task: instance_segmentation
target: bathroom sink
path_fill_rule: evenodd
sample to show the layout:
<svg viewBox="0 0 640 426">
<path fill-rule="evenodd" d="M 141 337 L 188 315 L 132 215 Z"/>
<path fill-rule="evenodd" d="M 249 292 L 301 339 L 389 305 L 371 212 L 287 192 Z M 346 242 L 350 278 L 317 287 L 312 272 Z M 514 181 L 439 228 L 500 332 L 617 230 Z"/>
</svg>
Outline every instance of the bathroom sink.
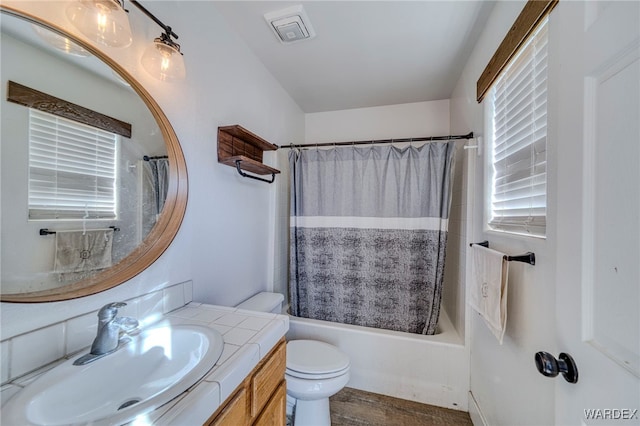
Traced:
<svg viewBox="0 0 640 426">
<path fill-rule="evenodd" d="M 165 325 L 150 328 L 133 337 L 131 341 L 115 352 L 83 366 L 73 366 L 75 357 L 45 373 L 18 393 L 2 407 L 2 423 L 9 425 L 30 425 L 111 424 L 120 425 L 137 419 L 142 421 L 148 413 L 179 395 L 197 382 L 212 368 L 219 358 L 224 346 L 223 339 L 218 331 L 203 326 L 189 325 Z"/>
</svg>

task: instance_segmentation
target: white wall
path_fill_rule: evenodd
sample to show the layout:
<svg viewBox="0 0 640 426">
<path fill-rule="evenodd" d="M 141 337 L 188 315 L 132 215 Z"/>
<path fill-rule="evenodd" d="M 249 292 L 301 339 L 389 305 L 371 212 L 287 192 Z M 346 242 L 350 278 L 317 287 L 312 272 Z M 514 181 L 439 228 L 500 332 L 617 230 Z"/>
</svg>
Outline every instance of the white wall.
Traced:
<svg viewBox="0 0 640 426">
<path fill-rule="evenodd" d="M 397 138 L 407 138 L 419 136 L 440 136 L 449 134 L 449 99 L 440 101 L 422 102 L 385 106 L 314 113 L 305 114 L 305 144 L 359 140 Z"/>
<path fill-rule="evenodd" d="M 195 300 L 225 305 L 235 305 L 257 292 L 273 288 L 274 226 L 274 212 L 275 186 L 241 177 L 234 168 L 217 163 L 216 131 L 220 125 L 239 124 L 270 142 L 279 145 L 302 139 L 304 130 L 304 114 L 218 14 L 213 2 L 196 2 L 189 3 L 189 19 L 175 24 L 175 28 L 208 28 L 188 36 L 179 33 L 187 56 L 187 48 L 193 52 L 192 63 L 186 61 L 192 80 L 185 105 L 176 105 L 175 110 L 180 115 L 174 121 L 186 155 L 189 172 L 190 192 L 187 220 L 192 227 L 193 240 L 190 247 Z M 274 153 L 265 153 L 265 162 L 275 165 Z M 183 1 L 170 4 L 181 9 Z"/>
<path fill-rule="evenodd" d="M 125 284 L 99 294 L 71 301 L 30 305 L 3 303 L 1 307 L 1 331 L 3 339 L 95 310 L 107 302 L 127 299 L 192 279 L 194 300 L 233 306 L 256 291 L 270 289 L 273 284 L 273 204 L 275 187 L 240 177 L 234 169 L 217 163 L 217 129 L 218 125 L 239 124 L 273 143 L 280 144 L 304 139 L 304 116 L 302 112 L 240 39 L 227 26 L 211 2 L 166 1 L 154 3 L 148 7 L 157 16 L 170 24 L 179 35 L 187 69 L 186 81 L 173 84 L 163 83 L 148 77 L 138 64 L 141 53 L 150 41 L 160 33 L 158 27 L 130 6 L 135 44 L 124 50 L 108 48 L 102 49 L 125 67 L 154 97 L 173 125 L 185 153 L 189 176 L 189 201 L 184 222 L 171 246 L 151 267 Z M 10 4 L 68 28 L 63 8 L 56 2 L 6 2 Z M 187 18 L 177 11 L 190 10 Z"/>
<path fill-rule="evenodd" d="M 465 324 L 466 310 L 465 304 L 466 262 L 466 252 L 468 244 L 468 222 L 470 215 L 468 196 L 470 157 L 476 155 L 474 150 L 467 151 L 463 148 L 465 144 L 473 145 L 475 140 L 461 141 L 456 144 L 456 159 L 449 220 L 449 229 L 445 262 L 445 268 L 442 298 L 442 306 L 446 311 L 454 327 L 458 332 L 461 338 L 465 339 L 467 332 Z M 466 134 L 473 129 L 455 132 L 452 128 L 451 134 Z"/>
<path fill-rule="evenodd" d="M 484 174 L 484 157 L 469 156 L 471 175 L 469 190 L 469 201 L 473 207 L 471 229 L 468 234 L 471 241 L 489 240 L 492 248 L 511 254 L 518 254 L 528 251 L 536 252 L 536 267 L 514 262 L 510 265 L 507 326 L 503 346 L 499 344 L 476 313 L 468 309 L 471 359 L 470 368 L 470 388 L 476 403 L 488 424 L 526 424 L 537 425 L 554 423 L 554 382 L 538 374 L 534 366 L 533 358 L 535 351 L 544 350 L 555 353 L 555 349 L 548 344 L 555 332 L 555 286 L 554 282 L 555 242 L 553 225 L 549 226 L 546 240 L 524 237 L 509 236 L 484 230 L 483 214 Z M 476 81 L 503 38 L 524 6 L 524 1 L 511 2 L 497 2 L 488 22 L 467 63 L 451 99 L 451 132 L 458 133 L 473 130 L 477 136 L 484 136 L 483 106 L 476 102 Z M 547 223 L 553 223 L 554 208 L 550 206 Z M 474 418 L 474 403 L 472 399 L 469 404 Z M 548 191 L 553 194 L 553 177 Z"/>
</svg>

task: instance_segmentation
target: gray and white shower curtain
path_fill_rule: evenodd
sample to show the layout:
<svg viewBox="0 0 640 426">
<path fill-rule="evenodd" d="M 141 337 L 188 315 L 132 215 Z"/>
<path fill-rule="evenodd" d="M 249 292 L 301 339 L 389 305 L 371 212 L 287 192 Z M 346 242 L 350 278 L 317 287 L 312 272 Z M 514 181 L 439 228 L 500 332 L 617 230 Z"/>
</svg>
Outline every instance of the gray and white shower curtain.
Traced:
<svg viewBox="0 0 640 426">
<path fill-rule="evenodd" d="M 450 141 L 400 149 L 394 146 L 341 147 L 325 150 L 314 149 L 292 150 L 289 155 L 291 182 L 290 254 L 290 293 L 292 314 L 296 316 L 414 333 L 435 334 L 440 308 L 454 161 L 455 141 Z"/>
<path fill-rule="evenodd" d="M 152 190 L 154 212 L 157 217 L 162 211 L 167 195 L 169 180 L 169 163 L 168 159 L 162 158 L 156 158 L 154 159 L 150 159 L 145 163 L 148 165 L 149 169 L 150 186 Z"/>
<path fill-rule="evenodd" d="M 142 188 L 141 195 L 141 210 L 139 216 L 139 227 L 140 231 L 138 236 L 140 241 L 151 232 L 157 221 L 166 201 L 169 183 L 169 163 L 168 159 L 162 158 L 152 158 L 139 161 L 143 173 L 140 175 Z"/>
</svg>

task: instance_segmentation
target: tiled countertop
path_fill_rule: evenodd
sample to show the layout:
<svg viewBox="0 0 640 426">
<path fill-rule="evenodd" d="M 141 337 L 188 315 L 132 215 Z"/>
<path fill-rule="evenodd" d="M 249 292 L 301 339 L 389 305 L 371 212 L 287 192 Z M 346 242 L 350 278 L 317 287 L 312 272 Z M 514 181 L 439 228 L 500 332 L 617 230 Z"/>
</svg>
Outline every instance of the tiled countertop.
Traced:
<svg viewBox="0 0 640 426">
<path fill-rule="evenodd" d="M 289 330 L 289 316 L 257 312 L 218 306 L 192 303 L 184 307 L 172 312 L 165 317 L 173 324 L 194 324 L 205 325 L 218 330 L 223 336 L 225 344 L 223 352 L 219 360 L 210 372 L 195 386 L 179 397 L 152 413 L 150 420 L 159 425 L 178 425 L 203 424 L 211 415 L 243 381 L 258 363 Z"/>
<path fill-rule="evenodd" d="M 223 335 L 224 347 L 221 357 L 215 365 L 198 383 L 182 394 L 163 406 L 131 424 L 180 425 L 203 424 L 247 376 L 264 356 L 270 351 L 289 329 L 289 316 L 257 312 L 233 308 L 196 303 L 192 303 L 169 313 L 152 325 L 157 325 L 167 320 L 170 324 L 193 324 L 206 326 L 217 330 Z M 14 382 L 16 388 L 26 386 L 41 374 L 60 363 L 55 364 Z"/>
</svg>

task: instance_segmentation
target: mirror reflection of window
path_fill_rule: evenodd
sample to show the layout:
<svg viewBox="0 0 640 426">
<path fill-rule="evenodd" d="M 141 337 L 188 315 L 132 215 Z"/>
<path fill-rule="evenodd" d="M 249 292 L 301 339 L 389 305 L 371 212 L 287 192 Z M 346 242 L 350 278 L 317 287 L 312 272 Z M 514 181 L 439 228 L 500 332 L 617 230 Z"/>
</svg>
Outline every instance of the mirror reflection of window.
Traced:
<svg viewBox="0 0 640 426">
<path fill-rule="evenodd" d="M 30 108 L 29 116 L 29 219 L 116 219 L 117 192 L 116 181 L 117 153 L 120 137 L 116 134 Z"/>
<path fill-rule="evenodd" d="M 11 15 L 2 6 L 0 27 L 2 94 L 1 134 L 2 210 L 1 214 L 2 240 L 0 266 L 2 287 L 0 297 L 3 301 L 24 302 L 63 300 L 94 293 L 119 284 L 141 272 L 164 251 L 179 228 L 186 205 L 186 167 L 179 143 L 166 117 L 157 104 L 137 82 L 123 74 L 121 79 L 114 72 L 115 61 L 104 54 L 79 56 L 68 54 L 67 43 L 74 38 L 57 28 L 43 40 L 31 25 L 34 19 Z M 87 213 L 83 205 L 77 218 L 61 219 L 65 213 L 60 208 L 48 218 L 29 219 L 29 107 L 48 113 L 61 113 L 62 117 L 118 134 L 120 139 L 116 147 L 115 196 L 115 209 L 98 208 L 91 220 L 82 220 Z M 113 227 L 120 229 L 113 233 L 111 267 L 101 268 L 106 262 L 77 276 L 78 281 L 61 280 L 54 263 L 58 231 L 92 231 Z M 160 157 L 168 155 L 168 149 L 173 152 L 170 176 L 172 181 L 167 198 L 166 219 L 162 228 L 155 227 L 159 213 L 156 187 L 147 175 L 144 157 Z M 50 41 L 51 37 L 61 42 L 64 48 Z M 90 50 L 86 44 L 79 43 L 85 51 Z M 47 229 L 49 233 L 41 234 L 40 229 Z M 35 207 L 30 214 L 37 216 Z"/>
</svg>

